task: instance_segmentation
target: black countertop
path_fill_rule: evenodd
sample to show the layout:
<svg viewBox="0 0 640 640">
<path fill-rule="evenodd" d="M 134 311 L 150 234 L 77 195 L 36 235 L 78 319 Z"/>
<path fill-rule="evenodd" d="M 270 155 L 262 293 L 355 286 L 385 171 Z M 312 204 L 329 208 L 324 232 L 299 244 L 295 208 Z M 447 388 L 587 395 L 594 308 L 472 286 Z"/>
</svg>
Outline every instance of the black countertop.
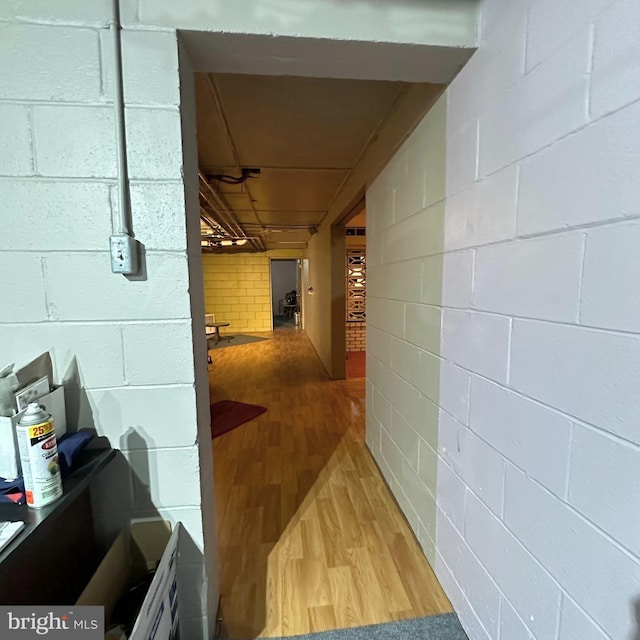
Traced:
<svg viewBox="0 0 640 640">
<path fill-rule="evenodd" d="M 111 449 L 85 449 L 78 457 L 76 469 L 63 480 L 63 496 L 56 501 L 42 508 L 32 508 L 25 505 L 19 505 L 4 503 L 0 505 L 0 521 L 23 521 L 26 525 L 16 536 L 0 553 L 0 566 L 44 523 L 52 523 L 85 491 L 92 481 L 100 472 L 115 456 L 115 451 Z"/>
</svg>

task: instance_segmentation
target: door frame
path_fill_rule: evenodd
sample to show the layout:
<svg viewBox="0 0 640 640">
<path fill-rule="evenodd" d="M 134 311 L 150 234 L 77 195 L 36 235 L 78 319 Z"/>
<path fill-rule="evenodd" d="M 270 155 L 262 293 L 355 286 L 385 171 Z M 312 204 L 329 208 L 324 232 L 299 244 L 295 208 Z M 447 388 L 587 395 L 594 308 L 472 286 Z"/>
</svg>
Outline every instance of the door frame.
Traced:
<svg viewBox="0 0 640 640">
<path fill-rule="evenodd" d="M 273 257 L 269 256 L 269 280 L 271 304 L 271 329 L 274 330 L 273 319 L 276 314 L 275 313 L 273 293 L 273 275 L 272 266 L 274 261 L 288 261 L 296 263 L 296 290 L 300 304 L 300 310 L 301 324 L 304 318 L 302 301 L 303 297 L 301 294 L 302 281 L 301 258 L 293 257 Z"/>
</svg>

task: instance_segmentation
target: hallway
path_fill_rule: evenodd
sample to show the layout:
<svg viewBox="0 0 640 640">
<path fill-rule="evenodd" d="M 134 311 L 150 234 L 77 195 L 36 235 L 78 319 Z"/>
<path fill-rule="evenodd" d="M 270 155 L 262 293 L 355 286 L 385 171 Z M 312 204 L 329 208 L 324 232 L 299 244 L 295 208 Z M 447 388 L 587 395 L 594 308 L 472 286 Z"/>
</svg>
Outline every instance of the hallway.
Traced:
<svg viewBox="0 0 640 640">
<path fill-rule="evenodd" d="M 286 636 L 448 612 L 452 609 L 364 444 L 364 380 L 330 381 L 303 331 L 270 332 L 268 341 L 214 351 L 209 374 L 212 401 L 231 399 L 267 406 L 267 413 L 213 441 L 222 609 L 229 638 Z"/>
</svg>

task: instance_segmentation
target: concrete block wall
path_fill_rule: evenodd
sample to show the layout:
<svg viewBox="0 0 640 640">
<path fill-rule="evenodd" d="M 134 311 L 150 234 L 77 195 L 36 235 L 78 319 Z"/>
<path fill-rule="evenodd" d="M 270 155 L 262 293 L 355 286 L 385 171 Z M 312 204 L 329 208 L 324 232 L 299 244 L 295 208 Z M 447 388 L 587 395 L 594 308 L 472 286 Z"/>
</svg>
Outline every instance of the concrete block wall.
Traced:
<svg viewBox="0 0 640 640">
<path fill-rule="evenodd" d="M 216 320 L 230 323 L 229 327 L 222 330 L 221 333 L 248 331 L 252 332 L 269 331 L 272 327 L 271 289 L 270 274 L 270 260 L 266 254 L 246 254 L 240 255 L 218 254 L 203 254 L 202 260 L 203 266 L 205 306 L 206 312 L 215 314 Z"/>
<path fill-rule="evenodd" d="M 638 544 L 640 467 L 639 395 L 640 371 L 640 310 L 636 286 L 640 270 L 640 135 L 640 5 L 630 0 L 593 0 L 586 3 L 486 0 L 480 48 L 435 107 L 446 152 L 433 167 L 427 160 L 439 151 L 438 139 L 424 134 L 433 110 L 367 192 L 368 226 L 368 442 L 472 640 L 556 640 L 636 638 L 640 630 L 640 548 Z M 436 203 L 430 203 L 429 184 L 445 186 Z"/>
<path fill-rule="evenodd" d="M 4 3 L 0 11 L 0 144 L 4 150 L 0 163 L 0 349 L 3 361 L 23 363 L 44 350 L 52 351 L 58 380 L 66 384 L 70 425 L 93 428 L 123 454 L 101 477 L 95 492 L 96 526 L 105 542 L 132 517 L 159 515 L 173 522 L 183 521 L 192 543 L 183 559 L 185 635 L 195 638 L 206 636 L 207 601 L 217 600 L 217 593 L 207 593 L 203 553 L 210 568 L 215 565 L 215 540 L 204 548 L 203 520 L 212 517 L 214 503 L 201 503 L 201 475 L 211 481 L 209 437 L 199 441 L 196 406 L 202 403 L 203 390 L 196 385 L 195 368 L 206 366 L 196 360 L 191 315 L 181 125 L 181 89 L 176 32 L 167 30 L 125 30 L 123 36 L 125 91 L 134 231 L 146 250 L 146 277 L 129 279 L 111 273 L 108 252 L 111 221 L 116 205 L 116 159 L 110 71 L 109 2 L 87 3 L 67 1 L 53 11 L 44 3 Z"/>
<path fill-rule="evenodd" d="M 440 205 L 444 192 L 446 103 L 438 101 L 367 192 L 367 443 L 431 563 L 435 564 L 438 425 L 441 302 L 442 296 L 442 231 L 444 227 L 444 208 Z"/>
</svg>

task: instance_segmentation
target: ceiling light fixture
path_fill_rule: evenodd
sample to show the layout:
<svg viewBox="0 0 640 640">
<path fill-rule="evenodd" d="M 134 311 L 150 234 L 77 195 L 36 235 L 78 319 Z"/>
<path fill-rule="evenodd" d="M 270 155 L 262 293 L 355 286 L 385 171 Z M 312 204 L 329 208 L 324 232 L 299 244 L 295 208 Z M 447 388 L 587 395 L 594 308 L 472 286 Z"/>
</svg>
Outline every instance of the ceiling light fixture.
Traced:
<svg viewBox="0 0 640 640">
<path fill-rule="evenodd" d="M 217 248 L 233 246 L 243 246 L 248 242 L 248 238 L 232 238 L 210 237 L 201 238 L 201 247 L 212 248 Z"/>
<path fill-rule="evenodd" d="M 241 238 L 243 239 L 225 239 L 220 241 L 220 246 L 241 246 L 245 244 L 246 244 L 247 240 L 246 238 Z"/>
</svg>

